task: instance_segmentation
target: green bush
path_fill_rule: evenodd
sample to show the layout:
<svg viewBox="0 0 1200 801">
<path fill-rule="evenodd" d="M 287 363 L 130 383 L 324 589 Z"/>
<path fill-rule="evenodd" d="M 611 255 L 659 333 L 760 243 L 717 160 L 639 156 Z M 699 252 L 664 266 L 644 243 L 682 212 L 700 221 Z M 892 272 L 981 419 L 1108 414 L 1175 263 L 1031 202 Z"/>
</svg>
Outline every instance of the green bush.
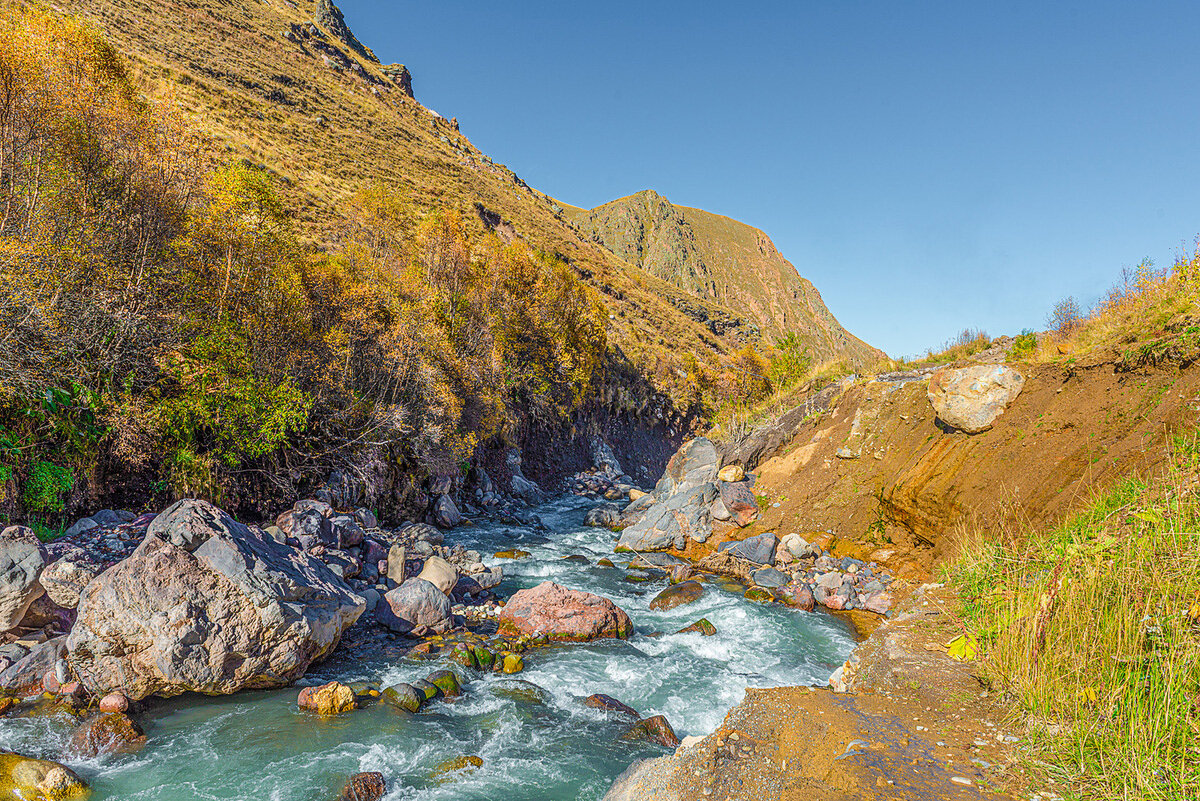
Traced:
<svg viewBox="0 0 1200 801">
<path fill-rule="evenodd" d="M 57 465 L 47 461 L 34 461 L 25 480 L 22 500 L 27 511 L 36 515 L 44 515 L 63 512 L 65 508 L 65 496 L 75 484 L 74 472 L 69 468 Z"/>
<path fill-rule="evenodd" d="M 174 380 L 173 392 L 157 403 L 156 410 L 160 431 L 187 463 L 193 462 L 195 454 L 207 451 L 227 467 L 236 467 L 246 459 L 264 456 L 284 444 L 289 434 L 301 430 L 306 424 L 312 400 L 287 377 L 277 380 L 256 375 L 244 338 L 231 326 L 221 326 L 214 331 L 195 338 L 186 349 L 166 370 Z"/>
<path fill-rule="evenodd" d="M 1022 358 L 1028 356 L 1033 353 L 1037 345 L 1037 336 L 1031 329 L 1025 329 L 1015 338 L 1010 350 L 1010 356 L 1017 358 Z"/>
</svg>

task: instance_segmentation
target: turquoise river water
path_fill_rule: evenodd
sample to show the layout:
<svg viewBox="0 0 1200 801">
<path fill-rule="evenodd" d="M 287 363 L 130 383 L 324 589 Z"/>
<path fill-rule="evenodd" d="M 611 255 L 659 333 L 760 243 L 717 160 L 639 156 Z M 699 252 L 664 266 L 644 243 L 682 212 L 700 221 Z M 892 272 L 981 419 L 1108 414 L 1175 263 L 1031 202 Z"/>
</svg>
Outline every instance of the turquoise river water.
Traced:
<svg viewBox="0 0 1200 801">
<path fill-rule="evenodd" d="M 598 559 L 612 556 L 613 534 L 581 525 L 590 501 L 566 497 L 537 510 L 553 534 L 491 524 L 456 530 L 452 538 L 484 554 L 515 547 L 531 552 L 531 558 L 503 562 L 506 577 L 499 590 L 501 595 L 548 580 L 611 598 L 633 618 L 636 633 L 627 641 L 533 649 L 525 655 L 526 670 L 516 677 L 490 675 L 473 679 L 454 702 L 435 702 L 415 716 L 403 716 L 382 705 L 323 720 L 297 711 L 295 688 L 214 698 L 189 697 L 170 700 L 139 716 L 150 742 L 139 755 L 66 762 L 94 785 L 93 801 L 192 801 L 196 799 L 260 801 L 320 801 L 334 798 L 347 776 L 358 771 L 380 771 L 390 787 L 386 799 L 548 801 L 602 798 L 614 778 L 636 759 L 666 753 L 657 746 L 620 740 L 626 725 L 582 704 L 581 698 L 596 692 L 614 696 L 647 716 L 662 713 L 680 735 L 711 733 L 747 688 L 822 683 L 855 645 L 849 625 L 830 615 L 752 603 L 710 581 L 700 601 L 661 613 L 647 607 L 665 581 L 636 584 L 624 581 L 625 570 L 594 566 Z M 442 665 L 407 658 L 360 660 L 337 656 L 312 670 L 306 681 L 369 681 L 381 685 L 421 678 Z M 49 719 L 0 720 L 0 748 L 60 760 L 71 729 Z M 441 783 L 430 775 L 443 760 L 473 754 L 484 760 L 480 770 L 452 775 Z M 675 631 L 704 616 L 718 628 L 716 636 L 648 634 Z M 542 703 L 512 697 L 513 677 L 544 689 Z M 586 556 L 590 565 L 562 559 L 572 553 Z"/>
</svg>

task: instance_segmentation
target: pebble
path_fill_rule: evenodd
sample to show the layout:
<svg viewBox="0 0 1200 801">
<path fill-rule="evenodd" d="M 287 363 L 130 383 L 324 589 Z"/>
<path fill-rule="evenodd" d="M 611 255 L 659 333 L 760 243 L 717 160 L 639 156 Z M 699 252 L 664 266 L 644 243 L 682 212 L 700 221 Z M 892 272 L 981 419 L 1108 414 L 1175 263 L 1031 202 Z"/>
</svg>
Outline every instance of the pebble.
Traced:
<svg viewBox="0 0 1200 801">
<path fill-rule="evenodd" d="M 951 778 L 951 782 L 959 785 L 966 786 L 972 786 L 972 781 L 964 777 L 956 776 Z"/>
</svg>

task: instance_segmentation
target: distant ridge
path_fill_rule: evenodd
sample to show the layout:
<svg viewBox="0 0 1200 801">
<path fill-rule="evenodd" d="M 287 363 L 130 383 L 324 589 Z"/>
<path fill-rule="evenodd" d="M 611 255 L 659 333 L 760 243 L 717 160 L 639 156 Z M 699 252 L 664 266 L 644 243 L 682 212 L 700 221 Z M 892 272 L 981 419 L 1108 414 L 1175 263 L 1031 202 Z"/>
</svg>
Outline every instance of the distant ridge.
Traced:
<svg viewBox="0 0 1200 801">
<path fill-rule="evenodd" d="M 767 234 L 744 223 L 699 209 L 677 206 L 650 189 L 587 210 L 568 206 L 567 213 L 579 229 L 628 262 L 699 297 L 720 304 L 756 326 L 767 339 L 794 333 L 804 340 L 817 359 L 844 358 L 854 365 L 863 366 L 885 355 L 845 330 L 825 305 L 817 289 L 781 255 Z"/>
</svg>

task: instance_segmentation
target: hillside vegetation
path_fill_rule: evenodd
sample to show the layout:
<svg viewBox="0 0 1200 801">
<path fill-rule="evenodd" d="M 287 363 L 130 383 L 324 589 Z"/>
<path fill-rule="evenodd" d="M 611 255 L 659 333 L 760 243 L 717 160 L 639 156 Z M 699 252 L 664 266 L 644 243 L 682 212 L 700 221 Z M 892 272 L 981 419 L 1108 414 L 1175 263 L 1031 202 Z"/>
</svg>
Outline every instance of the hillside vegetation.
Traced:
<svg viewBox="0 0 1200 801">
<path fill-rule="evenodd" d="M 798 337 L 815 361 L 840 360 L 857 369 L 882 359 L 884 354 L 848 333 L 828 310 L 816 288 L 787 261 L 764 232 L 735 220 L 698 209 L 676 206 L 653 191 L 644 191 L 589 210 L 571 209 L 568 213 L 579 228 L 625 260 L 697 296 L 733 308 L 759 328 L 767 342 L 792 335 Z"/>
<path fill-rule="evenodd" d="M 407 68 L 379 64 L 326 3 L 321 15 L 285 2 L 175 4 L 80 0 L 67 4 L 72 15 L 18 1 L 0 7 L 5 42 L 0 50 L 3 219 L 0 223 L 0 306 L 7 326 L 0 344 L 0 499 L 9 517 L 51 522 L 108 497 L 139 503 L 195 494 L 248 510 L 316 484 L 340 466 L 357 474 L 387 508 L 419 508 L 423 477 L 459 473 L 486 449 L 578 438 L 611 416 L 658 428 L 664 442 L 682 436 L 692 421 L 769 393 L 782 365 L 801 351 L 756 346 L 740 318 L 620 260 L 563 220 L 561 208 L 475 149 L 456 126 L 413 101 Z"/>
<path fill-rule="evenodd" d="M 337 249 L 359 193 L 378 184 L 404 202 L 410 224 L 432 210 L 456 210 L 474 235 L 493 230 L 507 242 L 517 238 L 566 262 L 579 278 L 598 292 L 608 313 L 609 340 L 629 366 L 679 407 L 687 407 L 693 391 L 683 359 L 686 354 L 715 375 L 731 346 L 741 346 L 740 339 L 714 331 L 738 327 L 737 315 L 713 303 L 705 303 L 625 262 L 573 229 L 561 216 L 562 208 L 476 148 L 453 121 L 423 106 L 410 95 L 412 75 L 400 65 L 380 65 L 368 48 L 345 30 L 338 32 L 314 23 L 319 5 L 311 0 L 247 0 L 243 2 L 169 2 L 165 0 L 66 0 L 62 9 L 89 23 L 132 62 L 137 89 L 178 109 L 215 145 L 204 154 L 215 166 L 242 158 L 278 178 L 278 190 L 293 211 L 298 239 L 320 249 Z"/>
<path fill-rule="evenodd" d="M 6 325 L 0 348 L 0 463 L 6 500 L 39 517 L 62 512 L 80 470 L 154 479 L 151 494 L 199 494 L 238 505 L 255 500 L 235 493 L 283 491 L 299 478 L 319 479 L 332 452 L 370 449 L 387 470 L 406 467 L 418 473 L 455 473 L 480 442 L 501 435 L 519 440 L 519 428 L 565 421 L 594 390 L 607 353 L 606 316 L 597 299 L 560 259 L 469 227 L 455 209 L 425 214 L 409 233 L 407 204 L 379 184 L 357 194 L 336 251 L 319 251 L 299 239 L 293 210 L 267 171 L 241 162 L 209 170 L 185 118 L 170 106 L 141 100 L 119 54 L 95 33 L 49 11 L 9 6 L 0 17 L 0 157 L 4 178 L 0 200 L 0 310 Z"/>
</svg>

